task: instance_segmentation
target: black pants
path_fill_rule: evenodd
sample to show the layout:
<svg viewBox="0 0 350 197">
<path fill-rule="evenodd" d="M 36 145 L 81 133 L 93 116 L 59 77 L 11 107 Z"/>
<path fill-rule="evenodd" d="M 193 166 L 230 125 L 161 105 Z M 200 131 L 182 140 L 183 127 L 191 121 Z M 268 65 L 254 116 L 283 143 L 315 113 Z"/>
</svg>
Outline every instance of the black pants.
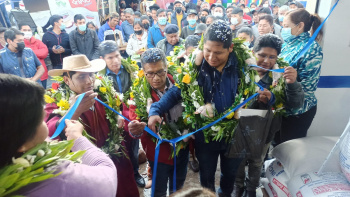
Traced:
<svg viewBox="0 0 350 197">
<path fill-rule="evenodd" d="M 284 142 L 294 139 L 306 137 L 307 133 L 308 130 L 315 116 L 317 110 L 317 106 L 315 106 L 303 114 L 293 116 L 283 117 L 282 118 L 282 123 L 280 131 L 276 133 L 274 140 L 275 144 L 274 145 L 276 146 Z"/>
</svg>

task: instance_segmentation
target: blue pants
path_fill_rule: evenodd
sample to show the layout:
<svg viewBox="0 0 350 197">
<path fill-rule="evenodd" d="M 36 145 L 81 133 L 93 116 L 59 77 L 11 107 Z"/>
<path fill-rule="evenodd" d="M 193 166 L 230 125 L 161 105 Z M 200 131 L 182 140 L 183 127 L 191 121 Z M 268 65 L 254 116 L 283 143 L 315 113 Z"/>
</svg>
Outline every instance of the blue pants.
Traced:
<svg viewBox="0 0 350 197">
<path fill-rule="evenodd" d="M 170 194 L 173 193 L 173 178 L 174 166 L 158 162 L 156 180 L 156 182 L 151 184 L 155 184 L 155 192 L 154 196 L 157 197 L 161 197 L 166 196 L 167 191 L 168 179 L 169 181 L 169 190 Z M 184 184 L 186 178 L 187 172 L 187 167 L 189 159 L 189 150 L 188 145 L 186 148 L 179 151 L 179 154 L 176 159 L 176 190 L 178 190 L 182 188 Z M 152 171 L 153 176 L 154 174 L 153 169 L 154 165 L 154 161 L 149 161 Z"/>
<path fill-rule="evenodd" d="M 226 151 L 227 147 L 226 143 L 222 142 L 214 142 L 212 141 L 208 143 L 203 143 L 196 139 L 195 144 L 196 156 L 199 162 L 200 181 L 202 186 L 211 190 L 215 193 L 215 174 L 217 167 L 218 159 L 220 155 L 220 164 L 221 172 L 220 183 L 220 187 L 218 191 L 219 196 L 230 197 L 232 192 L 233 192 L 233 188 L 238 169 L 243 159 L 241 158 L 228 158 L 224 156 Z"/>
</svg>

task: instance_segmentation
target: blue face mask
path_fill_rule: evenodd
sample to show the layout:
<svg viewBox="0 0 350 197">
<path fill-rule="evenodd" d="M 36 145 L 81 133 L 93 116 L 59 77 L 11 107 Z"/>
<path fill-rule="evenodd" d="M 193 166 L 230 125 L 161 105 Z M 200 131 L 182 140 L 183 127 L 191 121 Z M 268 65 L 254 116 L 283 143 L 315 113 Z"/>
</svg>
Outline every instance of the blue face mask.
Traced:
<svg viewBox="0 0 350 197">
<path fill-rule="evenodd" d="M 161 25 L 166 25 L 167 21 L 167 18 L 165 17 L 159 17 L 158 19 L 158 23 Z"/>
<path fill-rule="evenodd" d="M 78 26 L 79 30 L 83 32 L 86 31 L 87 27 L 85 23 L 84 25 L 80 25 Z"/>
<path fill-rule="evenodd" d="M 284 16 L 279 16 L 279 21 L 282 22 L 283 22 L 284 18 Z"/>
<path fill-rule="evenodd" d="M 196 19 L 189 19 L 188 22 L 190 26 L 191 24 L 191 26 L 195 24 L 196 24 Z"/>
<path fill-rule="evenodd" d="M 250 45 L 249 41 L 244 41 L 246 42 L 242 43 L 248 47 L 250 46 Z"/>
<path fill-rule="evenodd" d="M 286 41 L 289 39 L 292 39 L 296 37 L 295 35 L 292 35 L 291 31 L 294 27 L 298 26 L 298 24 L 293 27 L 291 28 L 282 28 L 281 32 L 281 36 L 285 42 Z"/>
<path fill-rule="evenodd" d="M 61 30 L 63 30 L 67 27 L 66 26 L 63 22 L 60 27 Z"/>
</svg>

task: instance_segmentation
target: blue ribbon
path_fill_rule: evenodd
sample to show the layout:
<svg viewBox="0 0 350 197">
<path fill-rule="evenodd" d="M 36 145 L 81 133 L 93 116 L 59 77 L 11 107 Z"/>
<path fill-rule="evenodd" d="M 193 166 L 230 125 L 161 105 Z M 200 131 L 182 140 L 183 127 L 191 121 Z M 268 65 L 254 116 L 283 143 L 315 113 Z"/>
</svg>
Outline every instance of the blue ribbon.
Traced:
<svg viewBox="0 0 350 197">
<path fill-rule="evenodd" d="M 86 93 L 84 93 L 80 95 L 72 107 L 64 117 L 62 118 L 60 123 L 56 129 L 56 130 L 53 135 L 52 135 L 50 139 L 53 139 L 57 137 L 62 131 L 65 127 L 66 126 L 65 122 L 65 118 L 66 119 L 70 120 L 75 112 L 77 108 L 82 100 L 85 94 Z"/>
<path fill-rule="evenodd" d="M 249 66 L 258 68 L 272 72 L 283 73 L 284 73 L 284 68 L 280 69 L 268 69 L 255 65 L 249 65 Z"/>
<path fill-rule="evenodd" d="M 157 144 L 155 151 L 155 156 L 154 160 L 152 184 L 152 197 L 154 196 L 155 185 L 157 173 L 157 167 L 160 148 L 160 146 L 163 142 L 167 142 L 172 144 L 174 149 L 174 165 L 173 186 L 173 190 L 175 193 L 176 189 L 176 143 L 198 132 L 211 127 L 225 118 L 230 114 L 238 109 L 243 106 L 252 99 L 258 95 L 258 93 L 255 93 L 255 94 L 248 98 L 243 102 L 224 115 L 220 118 L 201 128 L 193 132 L 170 140 L 164 139 L 161 138 L 150 129 L 146 126 L 144 130 L 154 137 L 158 139 L 159 141 Z M 94 99 L 103 105 L 107 108 L 111 110 L 115 113 L 122 117 L 129 122 L 130 122 L 130 120 L 97 98 Z M 256 83 L 259 87 L 261 91 L 265 89 L 260 85 Z"/>
<path fill-rule="evenodd" d="M 309 40 L 305 47 L 304 47 L 298 55 L 290 65 L 291 66 L 292 66 L 297 63 L 297 62 L 300 58 L 302 56 L 308 51 L 312 43 L 313 43 L 317 36 L 319 32 L 322 28 L 325 23 L 328 19 L 331 14 L 337 5 L 339 1 L 340 0 L 337 0 L 337 1 L 334 5 L 330 11 L 330 12 L 323 22 L 321 24 L 317 29 Z"/>
</svg>

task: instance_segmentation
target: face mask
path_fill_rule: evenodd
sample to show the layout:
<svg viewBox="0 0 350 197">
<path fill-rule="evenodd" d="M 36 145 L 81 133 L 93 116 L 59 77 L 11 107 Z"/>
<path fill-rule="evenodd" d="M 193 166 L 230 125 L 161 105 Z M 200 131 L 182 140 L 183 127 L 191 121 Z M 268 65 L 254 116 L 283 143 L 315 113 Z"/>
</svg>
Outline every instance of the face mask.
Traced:
<svg viewBox="0 0 350 197">
<path fill-rule="evenodd" d="M 189 25 L 191 25 L 191 26 L 195 24 L 196 24 L 196 19 L 192 19 L 188 20 Z"/>
<path fill-rule="evenodd" d="M 167 21 L 166 17 L 159 17 L 158 19 L 158 23 L 161 25 L 166 25 L 166 21 L 167 23 L 166 19 Z"/>
<path fill-rule="evenodd" d="M 284 18 L 284 16 L 279 16 L 279 21 L 282 22 L 283 22 Z"/>
<path fill-rule="evenodd" d="M 32 32 L 31 31 L 29 32 L 21 32 L 24 34 L 24 38 L 29 40 L 32 36 Z"/>
<path fill-rule="evenodd" d="M 86 28 L 86 24 L 82 25 L 80 25 L 78 26 L 79 30 L 83 32 L 86 31 L 87 27 Z"/>
<path fill-rule="evenodd" d="M 296 37 L 294 34 L 293 36 L 291 32 L 292 28 L 293 28 L 299 25 L 297 23 L 297 25 L 291 28 L 282 28 L 281 32 L 281 36 L 285 42 L 286 41 L 289 39 L 292 39 Z"/>
<path fill-rule="evenodd" d="M 238 19 L 236 18 L 231 18 L 231 24 L 233 25 L 237 25 L 238 23 Z"/>
<path fill-rule="evenodd" d="M 182 12 L 182 8 L 180 7 L 176 7 L 175 9 L 178 14 L 180 14 Z"/>
<path fill-rule="evenodd" d="M 60 27 L 61 30 L 63 30 L 67 27 L 66 26 L 63 22 Z"/>
<path fill-rule="evenodd" d="M 263 4 L 263 7 L 269 7 L 269 5 L 267 4 Z"/>
<path fill-rule="evenodd" d="M 140 18 L 135 18 L 134 21 L 140 21 Z"/>
<path fill-rule="evenodd" d="M 149 25 L 150 24 L 146 23 L 144 25 L 143 23 L 143 28 L 147 30 L 149 29 Z"/>
<path fill-rule="evenodd" d="M 23 51 L 24 47 L 25 49 L 25 43 L 24 42 L 21 42 L 17 43 L 17 45 L 16 50 L 20 52 Z"/>
<path fill-rule="evenodd" d="M 223 17 L 223 13 L 218 12 L 214 12 L 213 16 L 218 17 Z"/>
<path fill-rule="evenodd" d="M 138 30 L 140 31 L 134 31 L 136 35 L 141 35 L 143 33 L 142 30 Z"/>
<path fill-rule="evenodd" d="M 205 23 L 206 17 L 204 16 L 203 15 L 200 19 L 202 23 Z"/>
<path fill-rule="evenodd" d="M 249 41 L 245 41 L 243 44 L 248 47 L 250 46 L 250 45 Z"/>
<path fill-rule="evenodd" d="M 292 11 L 297 9 L 291 9 L 288 11 Z"/>
</svg>

